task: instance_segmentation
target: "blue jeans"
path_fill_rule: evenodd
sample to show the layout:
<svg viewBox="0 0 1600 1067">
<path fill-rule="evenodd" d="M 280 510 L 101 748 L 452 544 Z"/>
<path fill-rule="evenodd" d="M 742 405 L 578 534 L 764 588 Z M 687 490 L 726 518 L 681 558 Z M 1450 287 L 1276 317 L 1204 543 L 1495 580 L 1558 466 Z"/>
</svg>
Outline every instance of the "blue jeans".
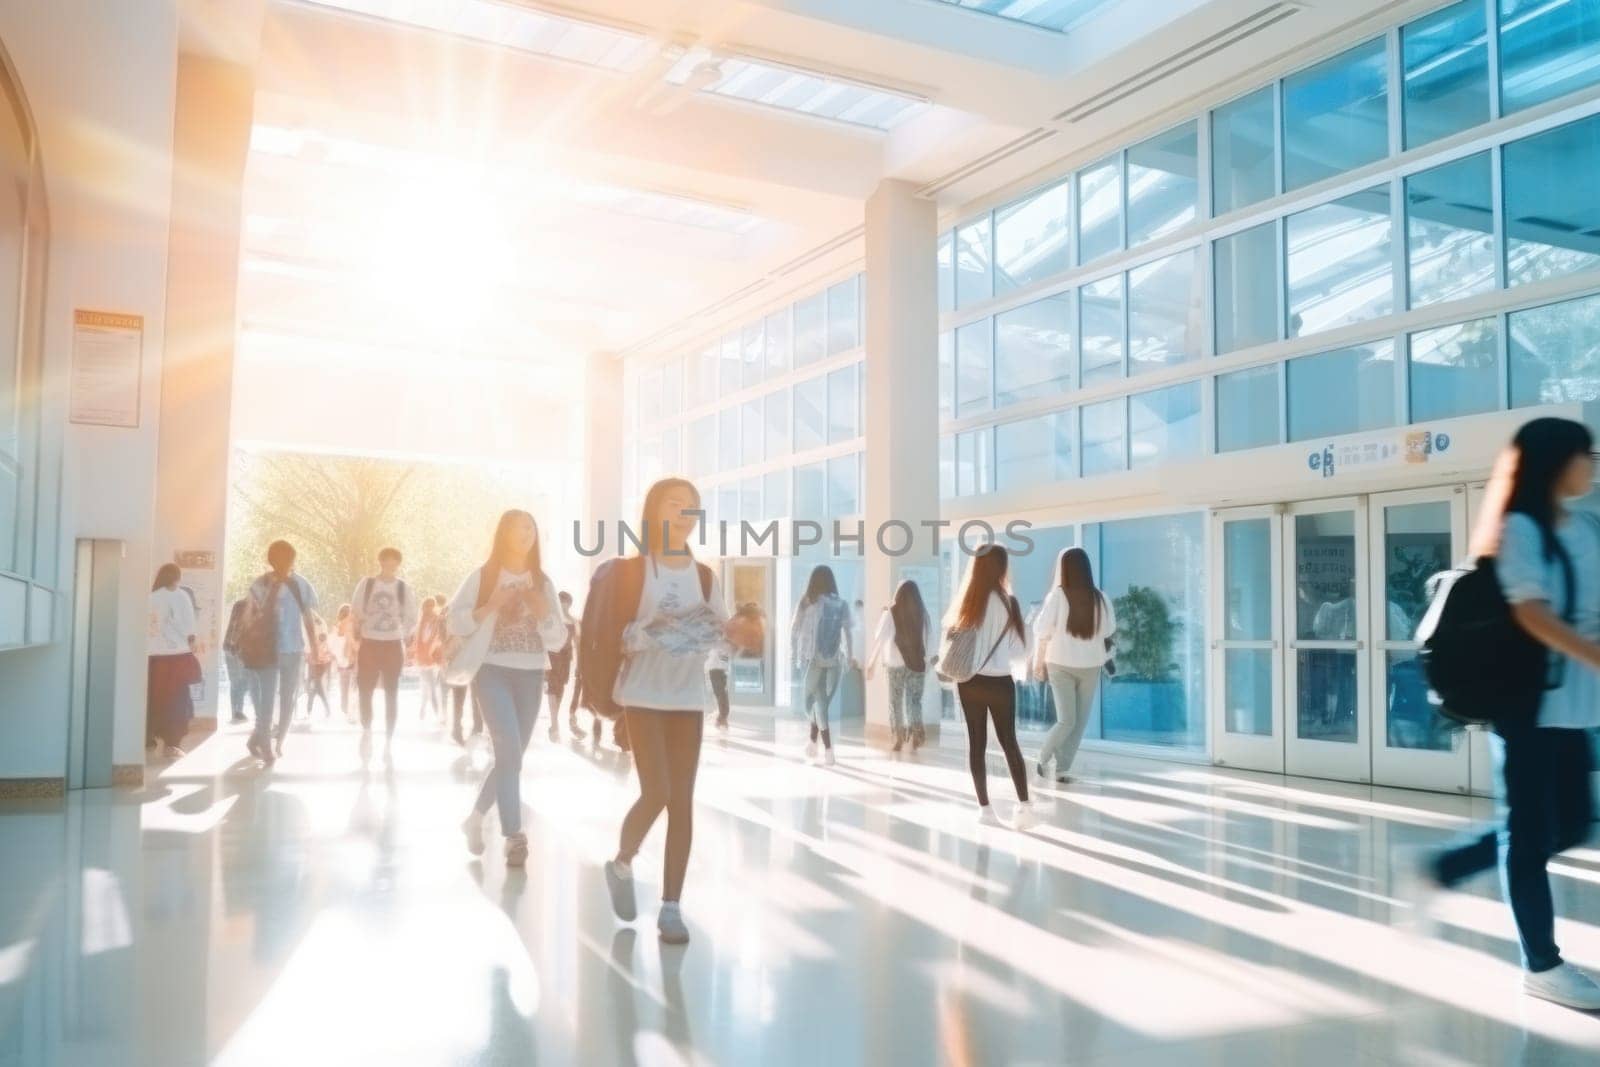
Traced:
<svg viewBox="0 0 1600 1067">
<path fill-rule="evenodd" d="M 258 743 L 266 743 L 274 734 L 272 727 L 272 713 L 275 697 L 279 707 L 279 722 L 274 735 L 281 742 L 288 732 L 292 722 L 304 660 L 304 652 L 280 653 L 275 666 L 249 671 L 253 678 L 253 695 L 255 700 L 256 724 L 253 736 Z"/>
<path fill-rule="evenodd" d="M 502 834 L 520 833 L 521 824 L 520 777 L 523 755 L 530 741 L 543 698 L 543 670 L 520 669 L 486 664 L 479 669 L 473 683 L 474 694 L 481 706 L 494 751 L 494 763 L 482 786 L 474 810 L 482 815 L 497 803 Z"/>
<path fill-rule="evenodd" d="M 1434 857 L 1434 875 L 1446 888 L 1499 864 L 1503 893 L 1514 914 L 1525 970 L 1537 973 L 1559 966 L 1563 960 L 1554 938 L 1554 905 L 1546 866 L 1550 858 L 1583 842 L 1588 837 L 1594 809 L 1590 780 L 1594 758 L 1586 730 L 1519 726 L 1490 736 L 1490 746 L 1497 770 L 1497 806 L 1504 815 L 1504 828 L 1490 830 Z"/>
<path fill-rule="evenodd" d="M 252 692 L 254 680 L 252 672 L 247 671 L 239 657 L 231 652 L 224 652 L 229 677 L 230 695 L 233 718 L 238 719 L 243 717 L 246 696 L 251 695 L 252 700 L 256 700 Z"/>
<path fill-rule="evenodd" d="M 804 698 L 806 711 L 812 722 L 812 739 L 816 738 L 818 731 L 827 731 L 829 727 L 829 709 L 842 675 L 842 668 L 839 664 L 829 665 L 813 662 L 808 666 L 804 678 Z"/>
</svg>

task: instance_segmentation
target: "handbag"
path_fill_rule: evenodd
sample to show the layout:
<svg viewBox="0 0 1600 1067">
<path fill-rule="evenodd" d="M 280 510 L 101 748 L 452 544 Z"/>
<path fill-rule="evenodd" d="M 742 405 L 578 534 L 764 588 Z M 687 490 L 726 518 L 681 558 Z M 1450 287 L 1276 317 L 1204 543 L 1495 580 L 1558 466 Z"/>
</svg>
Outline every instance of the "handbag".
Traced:
<svg viewBox="0 0 1600 1067">
<path fill-rule="evenodd" d="M 462 687 L 470 685 L 487 656 L 493 638 L 494 624 L 493 619 L 485 619 L 472 633 L 465 635 L 448 633 L 439 647 L 439 662 L 444 683 L 449 686 Z M 487 596 L 482 588 L 489 576 L 480 570 L 480 584 L 479 603 L 487 603 Z"/>
<path fill-rule="evenodd" d="M 179 681 L 186 686 L 192 686 L 203 682 L 203 669 L 197 656 L 191 652 L 183 655 L 179 664 Z"/>
</svg>

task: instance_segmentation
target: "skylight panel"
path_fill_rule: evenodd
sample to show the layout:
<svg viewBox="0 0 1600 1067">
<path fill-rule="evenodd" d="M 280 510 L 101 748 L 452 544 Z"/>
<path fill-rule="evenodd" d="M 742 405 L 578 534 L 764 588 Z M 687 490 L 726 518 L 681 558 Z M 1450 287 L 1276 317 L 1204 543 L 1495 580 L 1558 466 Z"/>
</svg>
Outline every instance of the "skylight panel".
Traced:
<svg viewBox="0 0 1600 1067">
<path fill-rule="evenodd" d="M 305 0 L 316 5 L 446 33 L 607 70 L 629 72 L 640 70 L 655 48 L 650 39 L 634 33 L 539 11 L 508 0 Z"/>
<path fill-rule="evenodd" d="M 1112 4 L 1116 0 L 938 0 L 943 3 L 1058 32 L 1067 32 L 1087 22 Z"/>
<path fill-rule="evenodd" d="M 668 81 L 688 89 L 812 117 L 886 131 L 927 107 L 927 101 L 917 97 L 824 74 L 744 57 L 714 57 L 703 49 L 690 49 L 666 75 Z"/>
</svg>

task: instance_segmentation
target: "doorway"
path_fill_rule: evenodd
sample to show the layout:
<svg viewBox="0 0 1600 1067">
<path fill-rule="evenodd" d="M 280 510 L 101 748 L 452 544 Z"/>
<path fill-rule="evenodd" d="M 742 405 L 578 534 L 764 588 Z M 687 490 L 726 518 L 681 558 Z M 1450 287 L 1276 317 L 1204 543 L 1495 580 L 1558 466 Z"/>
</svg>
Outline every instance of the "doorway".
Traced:
<svg viewBox="0 0 1600 1067">
<path fill-rule="evenodd" d="M 1490 785 L 1486 746 L 1474 734 L 1455 728 L 1430 705 L 1412 634 L 1426 607 L 1428 578 L 1466 556 L 1470 516 L 1468 487 L 1444 487 L 1219 511 L 1213 513 L 1213 572 L 1221 578 L 1212 619 L 1213 752 L 1221 765 L 1298 775 L 1449 792 L 1486 792 Z"/>
</svg>

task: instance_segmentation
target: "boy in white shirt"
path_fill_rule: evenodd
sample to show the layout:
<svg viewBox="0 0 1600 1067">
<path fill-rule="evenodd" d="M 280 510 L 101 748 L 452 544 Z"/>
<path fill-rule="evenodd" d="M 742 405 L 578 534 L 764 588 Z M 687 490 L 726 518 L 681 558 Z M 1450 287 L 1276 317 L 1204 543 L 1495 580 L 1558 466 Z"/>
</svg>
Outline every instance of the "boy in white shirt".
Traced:
<svg viewBox="0 0 1600 1067">
<path fill-rule="evenodd" d="M 406 639 L 416 629 L 420 616 L 420 604 L 398 574 L 403 557 L 398 549 L 386 547 L 378 554 L 379 574 L 361 579 L 351 596 L 353 620 L 352 635 L 357 644 L 357 685 L 363 735 L 370 734 L 374 691 L 380 680 L 385 688 L 386 737 L 392 740 L 397 720 L 398 686 L 405 659 L 404 650 Z"/>
</svg>

